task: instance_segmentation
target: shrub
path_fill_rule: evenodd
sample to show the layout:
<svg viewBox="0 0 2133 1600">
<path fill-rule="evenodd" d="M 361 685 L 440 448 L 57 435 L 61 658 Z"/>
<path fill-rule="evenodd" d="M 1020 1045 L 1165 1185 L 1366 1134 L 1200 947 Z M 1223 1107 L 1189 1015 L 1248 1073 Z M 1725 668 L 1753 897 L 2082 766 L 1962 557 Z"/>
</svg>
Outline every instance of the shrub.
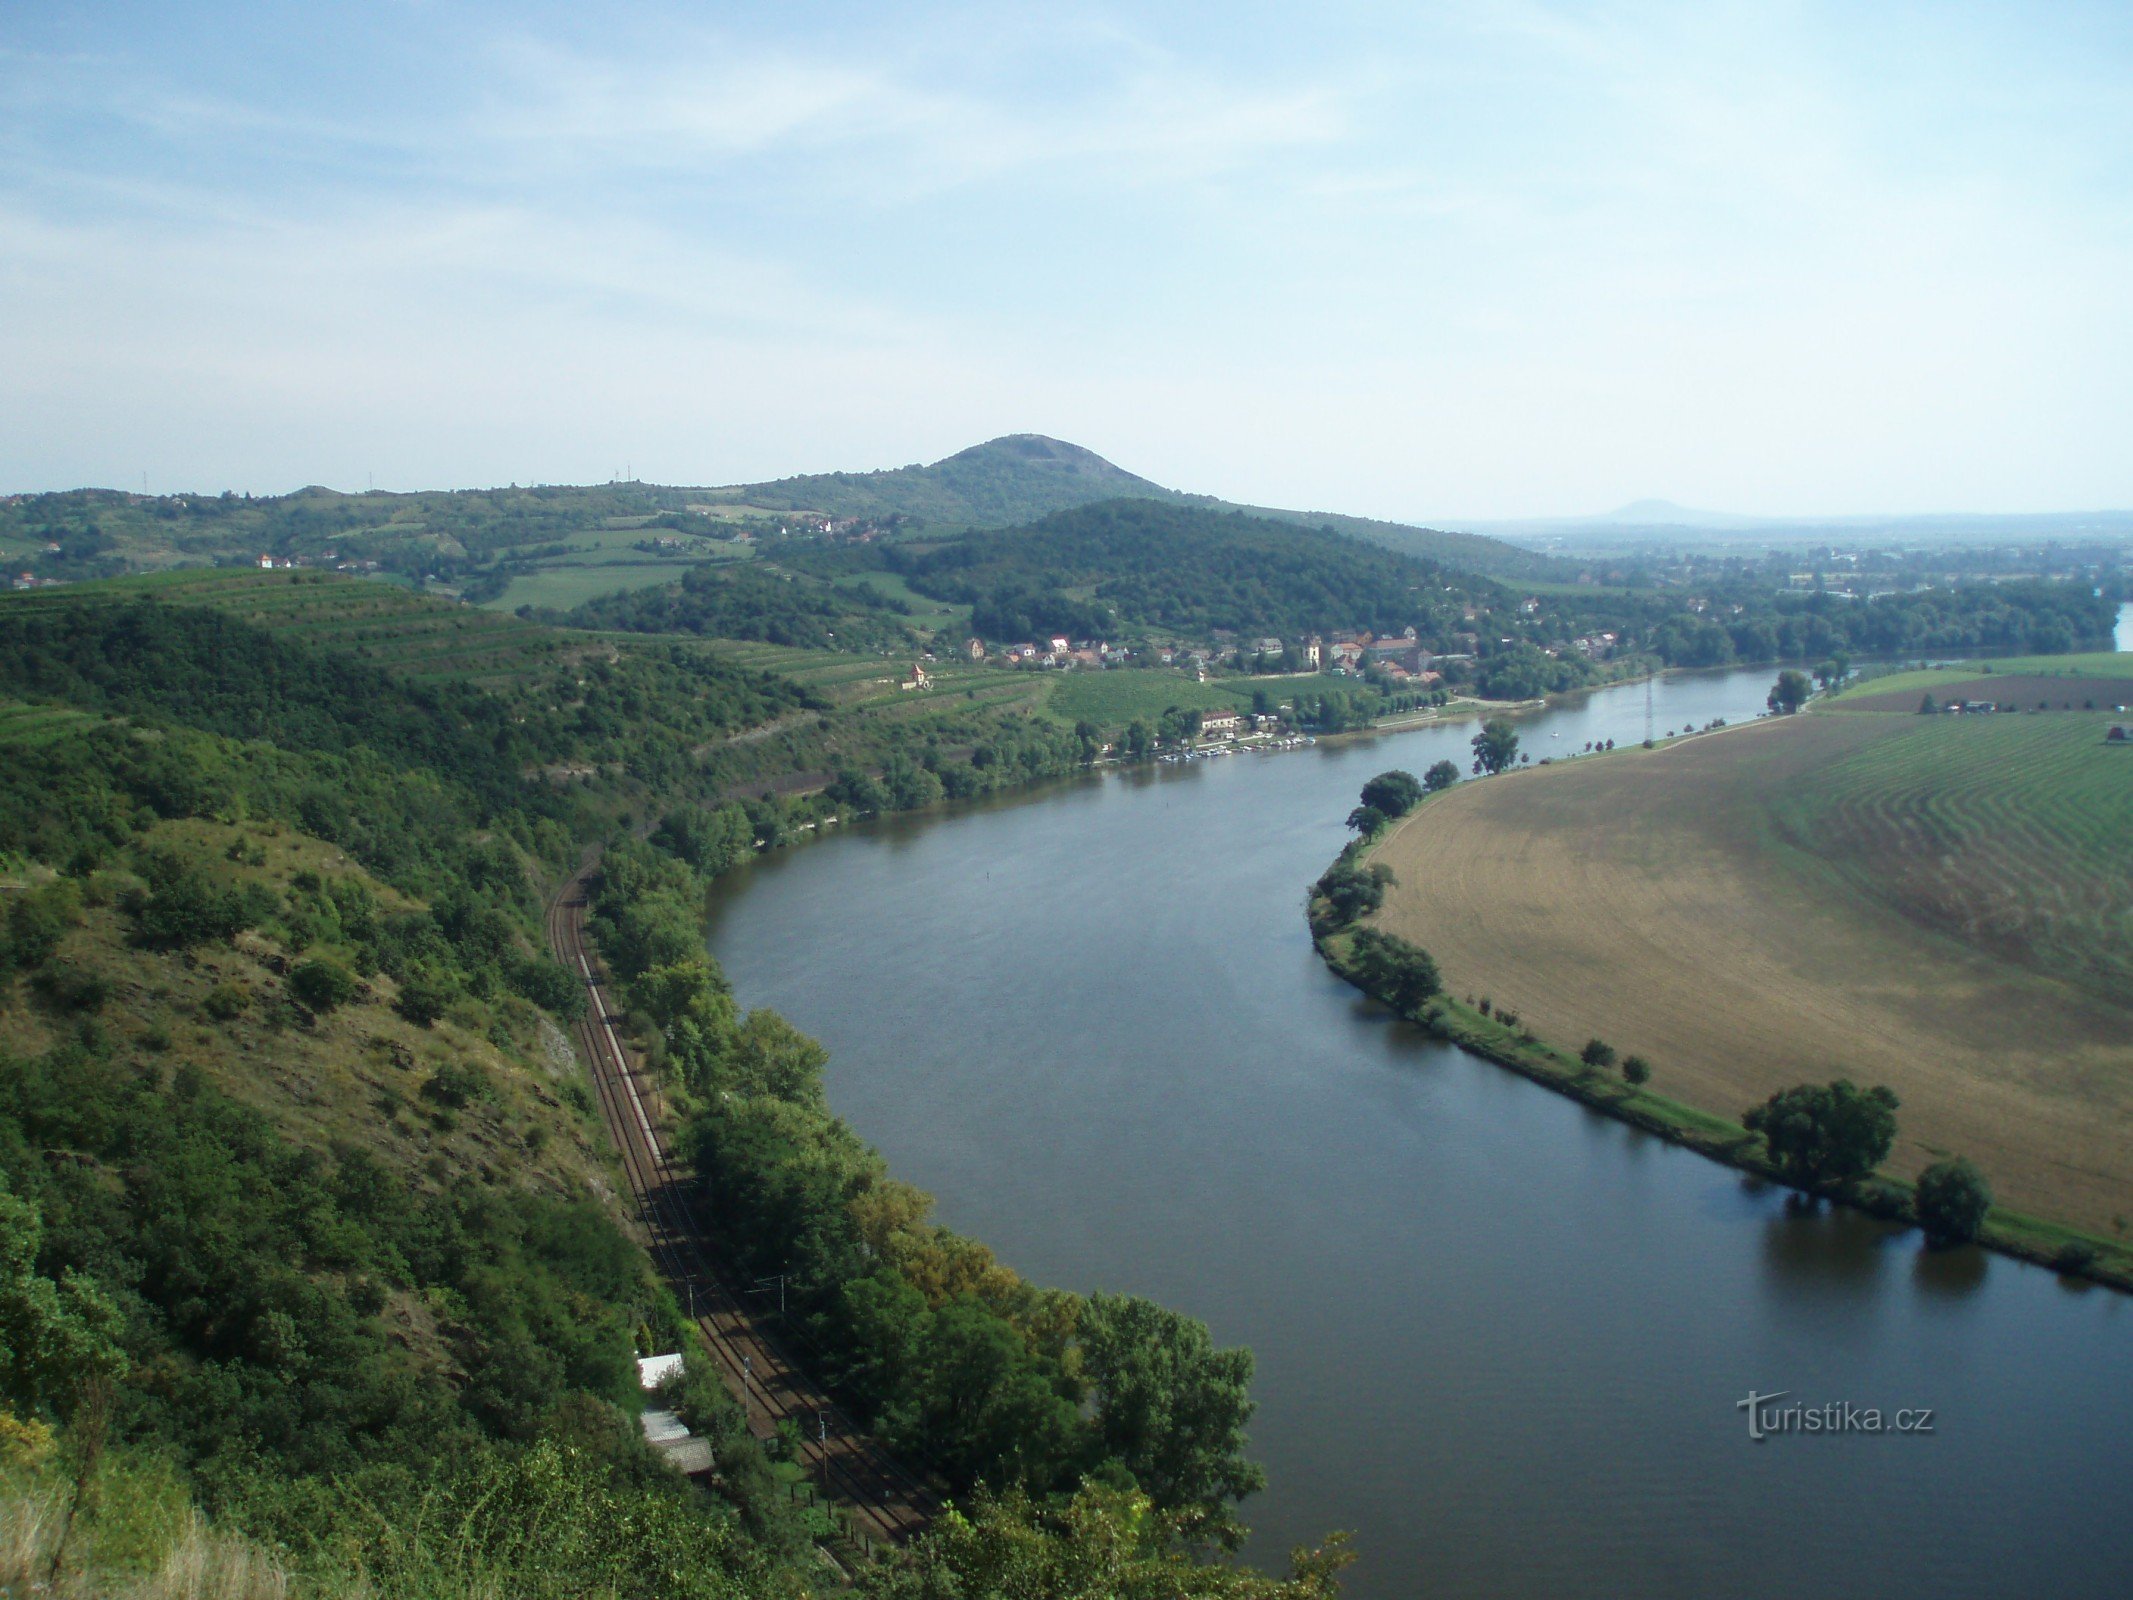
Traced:
<svg viewBox="0 0 2133 1600">
<path fill-rule="evenodd" d="M 100 1010 L 110 997 L 110 984 L 101 974 L 68 961 L 58 961 L 41 968 L 31 980 L 33 989 L 48 1008 L 60 1012 L 94 1013 Z"/>
<path fill-rule="evenodd" d="M 2052 1266 L 2063 1274 L 2080 1275 L 2086 1273 L 2095 1263 L 2098 1253 L 2095 1247 L 2084 1241 L 2074 1240 L 2062 1245 L 2052 1257 Z"/>
<path fill-rule="evenodd" d="M 412 974 L 402 983 L 394 1009 L 410 1023 L 427 1028 L 442 1017 L 451 998 L 449 991 L 437 980 L 421 974 Z"/>
<path fill-rule="evenodd" d="M 1604 1070 L 1612 1066 L 1617 1058 L 1615 1049 L 1597 1038 L 1590 1038 L 1580 1052 L 1580 1061 L 1589 1069 Z"/>
<path fill-rule="evenodd" d="M 1623 1077 L 1632 1086 L 1640 1086 L 1649 1080 L 1651 1073 L 1649 1063 L 1639 1055 L 1632 1054 L 1623 1059 L 1622 1066 Z"/>
<path fill-rule="evenodd" d="M 327 1012 L 354 999 L 359 986 L 354 974 L 337 963 L 323 958 L 314 958 L 297 964 L 289 974 L 289 990 L 296 999 L 314 1011 Z"/>
<path fill-rule="evenodd" d="M 488 1083 L 477 1067 L 448 1063 L 439 1067 L 419 1090 L 423 1097 L 441 1105 L 457 1109 L 487 1095 Z"/>
<path fill-rule="evenodd" d="M 1932 1239 L 1948 1243 L 1963 1243 L 1975 1238 L 1992 1204 L 1992 1191 L 1982 1172 L 1967 1159 L 1958 1157 L 1935 1162 L 1922 1171 L 1915 1187 L 1915 1203 L 1920 1224 Z"/>
<path fill-rule="evenodd" d="M 229 1021 L 243 1013 L 250 1004 L 250 993 L 240 986 L 225 981 L 213 986 L 203 997 L 200 1003 L 202 1011 L 214 1021 Z"/>
</svg>

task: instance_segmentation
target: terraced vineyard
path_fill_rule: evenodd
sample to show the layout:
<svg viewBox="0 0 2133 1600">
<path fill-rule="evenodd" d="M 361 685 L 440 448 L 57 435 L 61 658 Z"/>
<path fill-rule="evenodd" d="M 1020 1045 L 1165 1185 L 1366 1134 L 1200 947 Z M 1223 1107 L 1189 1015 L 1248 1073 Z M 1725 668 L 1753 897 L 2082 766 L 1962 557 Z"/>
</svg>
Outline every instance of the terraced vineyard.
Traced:
<svg viewBox="0 0 2133 1600">
<path fill-rule="evenodd" d="M 1773 803 L 1774 812 L 1795 843 L 1837 866 L 1851 882 L 1915 921 L 2107 994 L 2133 987 L 2133 746 L 2105 744 L 2110 715 L 2054 712 L 2046 714 L 1922 718 L 1830 764 Z"/>
<path fill-rule="evenodd" d="M 147 580 L 157 597 L 170 603 L 209 605 L 300 643 L 336 651 L 413 679 L 460 679 L 492 688 L 513 683 L 570 656 L 570 641 L 560 633 L 511 617 L 422 596 L 392 584 L 306 571 L 209 572 L 187 571 Z M 128 582 L 111 586 L 116 594 L 137 587 Z"/>
</svg>

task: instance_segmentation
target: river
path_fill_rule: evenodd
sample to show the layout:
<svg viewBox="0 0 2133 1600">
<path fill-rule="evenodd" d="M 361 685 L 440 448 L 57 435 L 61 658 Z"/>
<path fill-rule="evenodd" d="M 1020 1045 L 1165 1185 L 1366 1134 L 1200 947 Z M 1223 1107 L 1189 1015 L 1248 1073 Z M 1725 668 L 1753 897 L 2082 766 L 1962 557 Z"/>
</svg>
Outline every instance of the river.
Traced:
<svg viewBox="0 0 2133 1600">
<path fill-rule="evenodd" d="M 1272 1486 L 1244 1506 L 1258 1562 L 1338 1526 L 1358 1535 L 1350 1595 L 1511 1597 L 1886 1594 L 2076 1596 L 2124 1593 L 2133 1531 L 2133 1301 L 1983 1252 L 1922 1255 L 1915 1235 L 1848 1213 L 1797 1214 L 1775 1190 L 1611 1121 L 1395 1022 L 1323 970 L 1303 928 L 1302 891 L 1338 850 L 1357 789 L 1376 770 L 1466 759 L 1467 723 L 1312 749 L 1112 774 L 953 814 L 884 820 L 763 859 L 723 882 L 709 933 L 744 1005 L 773 1005 L 831 1047 L 830 1101 L 906 1177 L 937 1194 L 941 1216 L 1043 1284 L 1138 1291 L 1190 1312 L 1258 1355 L 1253 1445 Z M 1930 1434 L 1750 1437 L 1739 1403 L 1752 1389 L 1811 1404 L 1934 1409 Z M 1534 759 L 1645 731 L 1645 687 L 1599 691 L 1522 723 Z M 1676 677 L 1653 686 L 1657 732 L 1759 710 L 1771 670 Z"/>
</svg>

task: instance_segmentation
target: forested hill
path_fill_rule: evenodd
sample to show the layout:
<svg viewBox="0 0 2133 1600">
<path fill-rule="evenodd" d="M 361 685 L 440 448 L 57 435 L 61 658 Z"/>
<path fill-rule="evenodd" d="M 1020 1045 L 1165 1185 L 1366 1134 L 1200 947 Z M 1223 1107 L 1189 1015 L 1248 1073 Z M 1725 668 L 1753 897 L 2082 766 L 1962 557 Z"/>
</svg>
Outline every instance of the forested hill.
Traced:
<svg viewBox="0 0 2133 1600">
<path fill-rule="evenodd" d="M 1244 505 L 1213 496 L 1178 492 L 1125 470 L 1081 446 L 1035 434 L 1015 434 L 971 447 L 932 464 L 876 472 L 815 474 L 718 491 L 755 505 L 799 512 L 813 510 L 835 518 L 902 519 L 923 528 L 992 528 L 1028 524 L 1051 514 L 1114 499 L 1159 500 L 1319 528 L 1327 526 L 1390 549 L 1491 576 L 1544 576 L 1555 564 L 1549 558 L 1487 536 L 1443 531 L 1341 514 Z"/>
<path fill-rule="evenodd" d="M 995 527 L 1032 521 L 1056 511 L 1119 497 L 1178 499 L 1178 493 L 1127 471 L 1084 447 L 1036 434 L 1014 434 L 975 445 L 934 463 L 861 473 L 843 472 L 804 475 L 727 490 L 754 505 L 795 512 L 814 511 L 836 518 L 883 519 L 897 516 L 928 526 Z"/>
<path fill-rule="evenodd" d="M 973 629 L 987 639 L 1014 640 L 1052 631 L 1094 637 L 1147 629 L 1200 638 L 1219 630 L 1293 638 L 1302 634 L 1359 628 L 1394 633 L 1413 625 L 1426 641 L 1448 646 L 1469 604 L 1501 605 L 1508 597 L 1493 584 L 1449 571 L 1438 563 L 1401 556 L 1334 532 L 1223 511 L 1144 500 L 1116 500 L 1055 514 L 1024 528 L 977 534 L 928 550 L 891 546 L 880 557 L 919 592 L 973 607 Z"/>
</svg>

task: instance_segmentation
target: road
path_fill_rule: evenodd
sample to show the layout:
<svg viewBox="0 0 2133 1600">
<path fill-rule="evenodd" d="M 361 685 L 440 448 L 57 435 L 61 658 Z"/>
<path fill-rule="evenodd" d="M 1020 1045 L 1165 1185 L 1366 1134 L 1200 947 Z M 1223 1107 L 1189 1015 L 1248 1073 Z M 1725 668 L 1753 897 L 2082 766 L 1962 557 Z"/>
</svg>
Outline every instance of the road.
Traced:
<svg viewBox="0 0 2133 1600">
<path fill-rule="evenodd" d="M 932 1491 L 854 1423 L 804 1371 L 790 1352 L 790 1339 L 775 1332 L 777 1293 L 730 1282 L 691 1218 L 685 1181 L 661 1132 L 655 1088 L 644 1081 L 615 1030 L 602 970 L 583 933 L 585 893 L 597 857 L 591 855 L 549 904 L 547 935 L 556 957 L 587 984 L 588 1012 L 574 1030 L 592 1075 L 601 1112 L 620 1156 L 650 1256 L 682 1306 L 690 1308 L 730 1392 L 744 1407 L 751 1430 L 760 1440 L 772 1437 L 782 1421 L 791 1421 L 800 1434 L 798 1455 L 826 1499 L 843 1510 L 856 1542 L 864 1547 L 907 1539 L 923 1529 L 940 1508 Z"/>
</svg>

